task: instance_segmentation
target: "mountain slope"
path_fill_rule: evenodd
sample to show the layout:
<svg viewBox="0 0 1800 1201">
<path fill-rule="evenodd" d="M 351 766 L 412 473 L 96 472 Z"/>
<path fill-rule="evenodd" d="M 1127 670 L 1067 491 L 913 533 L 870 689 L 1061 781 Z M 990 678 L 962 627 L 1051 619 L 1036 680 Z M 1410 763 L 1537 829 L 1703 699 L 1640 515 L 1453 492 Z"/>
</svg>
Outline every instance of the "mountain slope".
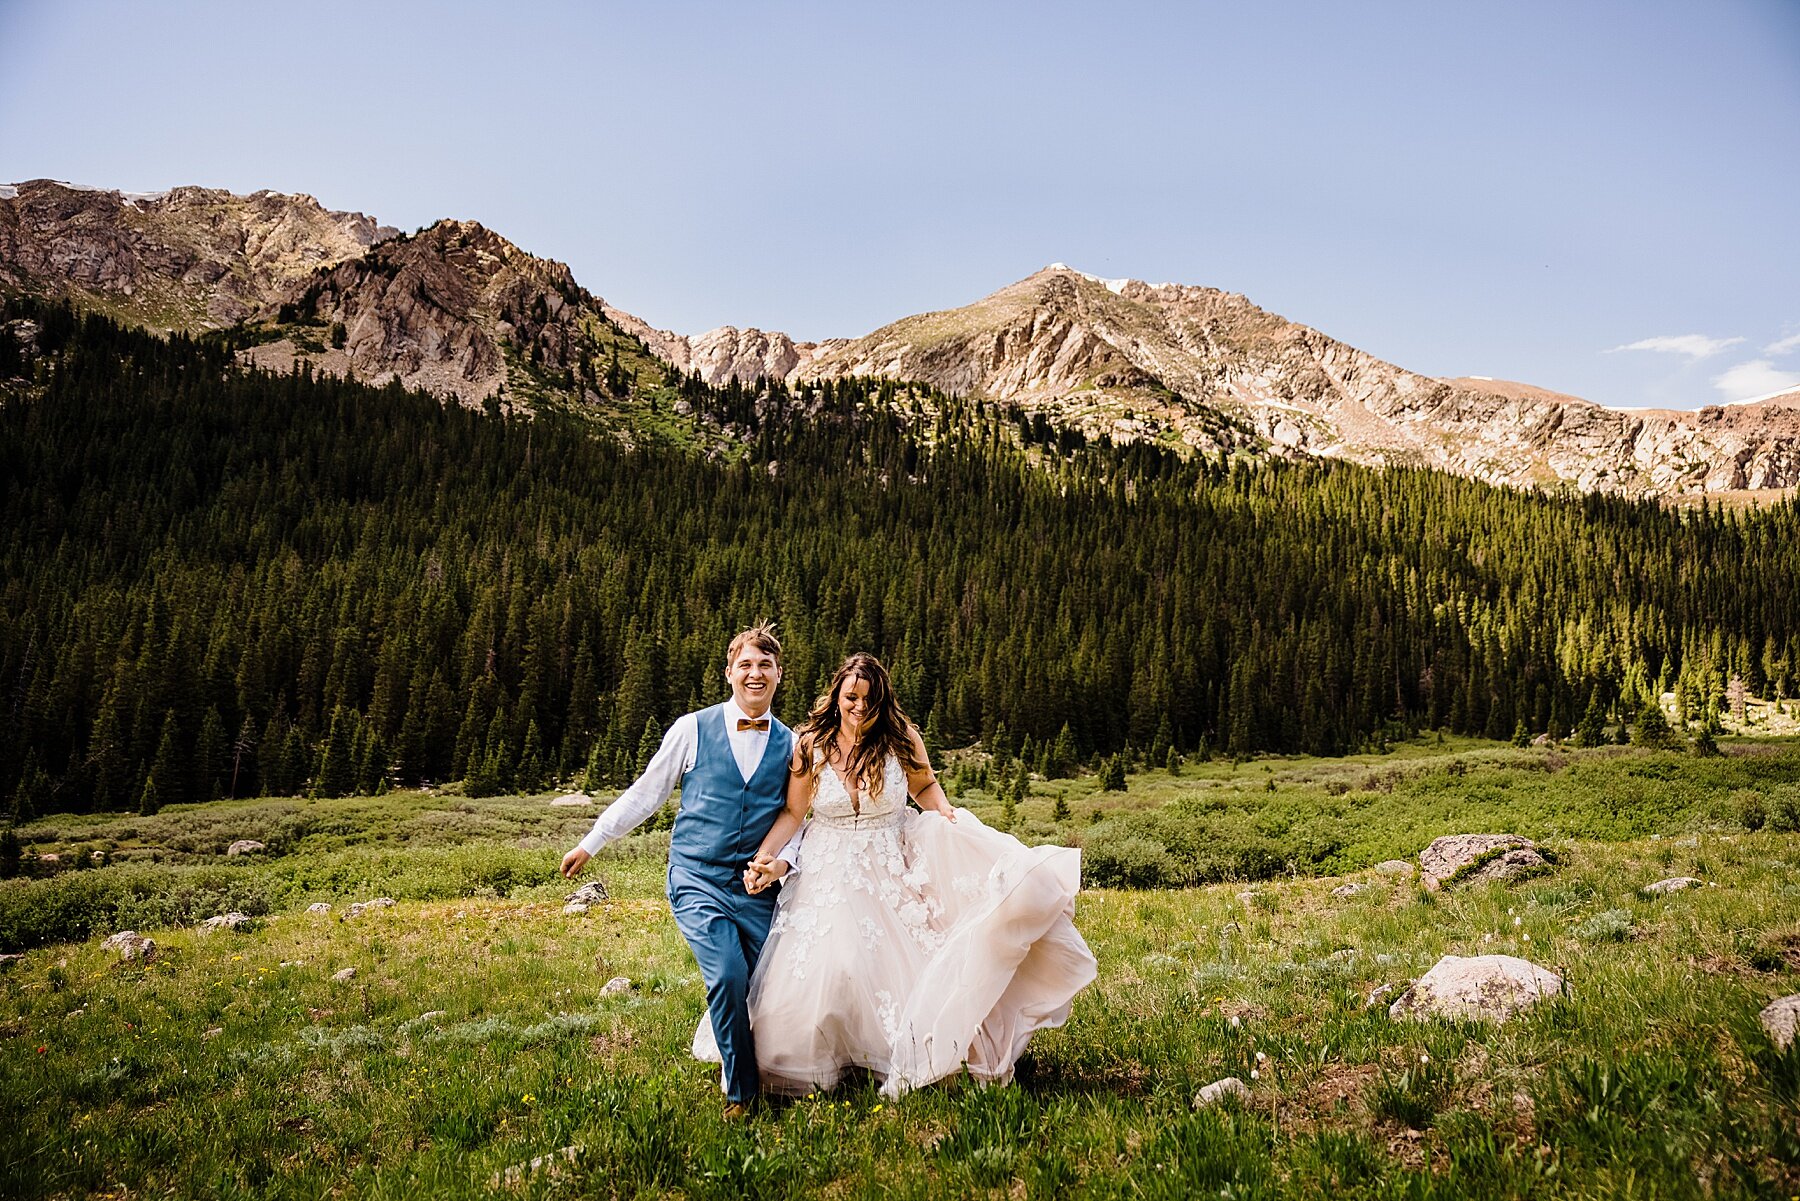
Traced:
<svg viewBox="0 0 1800 1201">
<path fill-rule="evenodd" d="M 976 393 L 1043 412 L 1051 419 L 1120 438 L 1163 435 L 1194 446 L 1233 446 L 1233 429 L 1248 429 L 1274 452 L 1337 456 L 1372 464 L 1406 463 L 1430 466 L 1493 482 L 1520 485 L 1572 484 L 1580 489 L 1659 494 L 1790 487 L 1800 482 L 1800 416 L 1776 407 L 1703 409 L 1696 413 L 1616 410 L 1539 389 L 1419 376 L 1260 308 L 1241 296 L 1207 288 L 1101 279 L 1056 264 L 965 308 L 909 317 L 857 340 L 821 349 L 795 372 L 799 380 L 875 374 L 923 380 L 949 391 Z"/>
<path fill-rule="evenodd" d="M 780 332 L 726 326 L 694 337 L 659 329 L 581 288 L 565 265 L 531 255 L 474 222 L 444 221 L 407 238 L 361 214 L 329 212 L 311 198 L 262 191 L 246 197 L 191 187 L 145 197 L 37 181 L 0 189 L 0 289 L 65 297 L 154 330 L 232 329 L 247 361 L 281 371 L 300 365 L 378 383 L 393 379 L 471 403 L 574 404 L 631 435 L 672 371 L 714 384 L 880 377 L 926 382 L 945 392 L 1003 402 L 1084 434 L 1202 449 L 1430 466 L 1489 482 L 1672 497 L 1800 485 L 1800 407 L 1773 401 L 1689 412 L 1616 410 L 1523 384 L 1419 376 L 1216 288 L 1099 279 L 1057 263 L 966 307 L 906 317 L 860 338 L 801 343 Z"/>
</svg>

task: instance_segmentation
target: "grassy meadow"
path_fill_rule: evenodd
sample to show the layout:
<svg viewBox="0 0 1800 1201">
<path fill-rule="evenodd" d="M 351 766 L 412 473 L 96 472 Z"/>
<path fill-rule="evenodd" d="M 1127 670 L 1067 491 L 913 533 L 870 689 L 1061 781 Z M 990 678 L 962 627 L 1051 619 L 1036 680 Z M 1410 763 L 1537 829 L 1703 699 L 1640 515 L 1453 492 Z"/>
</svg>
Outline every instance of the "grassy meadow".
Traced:
<svg viewBox="0 0 1800 1201">
<path fill-rule="evenodd" d="M 1093 778 L 1036 783 L 1014 818 L 1028 840 L 1081 842 L 1115 884 L 1084 893 L 1076 917 L 1101 964 L 1066 1028 L 1039 1035 L 1011 1087 L 936 1087 L 884 1106 L 868 1083 L 765 1110 L 743 1125 L 721 1123 L 717 1075 L 686 1055 L 703 990 L 661 894 L 666 833 L 637 835 L 595 860 L 613 899 L 568 916 L 555 866 L 595 813 L 552 807 L 547 797 L 478 799 L 407 792 L 371 798 L 218 802 L 144 816 L 49 817 L 20 828 L 27 877 L 1 883 L 0 999 L 0 1196 L 764 1196 L 1253 1197 L 1373 1196 L 1770 1197 L 1800 1196 L 1800 1051 L 1776 1052 L 1755 1021 L 1764 1003 L 1800 989 L 1799 746 L 1772 740 L 1730 742 L 1717 760 L 1618 748 L 1563 752 L 1426 738 L 1381 757 L 1198 764 L 1132 775 L 1126 792 L 1100 793 Z M 1502 1024 L 1391 1021 L 1371 991 L 1403 988 L 1444 954 L 1517 953 L 1566 974 L 1571 995 Z M 1432 893 L 1371 868 L 1448 832 L 1531 835 L 1556 853 L 1553 872 L 1506 886 Z M 1250 1082 L 1250 1101 L 1196 1111 L 1194 1092 L 1227 1074 Z M 98 939 L 126 927 L 157 940 L 152 960 L 123 962 Z M 250 932 L 201 932 L 194 923 L 230 908 L 259 918 Z M 1685 873 L 1709 886 L 1648 900 L 1642 885 Z M 230 860 L 224 848 L 239 837 L 267 842 L 267 853 Z M 399 903 L 340 921 L 347 904 L 378 895 Z M 1001 804 L 975 790 L 960 799 L 992 822 Z M 1352 898 L 1331 895 L 1346 877 L 1372 885 Z M 507 1169 L 573 1147 L 532 1172 Z"/>
</svg>

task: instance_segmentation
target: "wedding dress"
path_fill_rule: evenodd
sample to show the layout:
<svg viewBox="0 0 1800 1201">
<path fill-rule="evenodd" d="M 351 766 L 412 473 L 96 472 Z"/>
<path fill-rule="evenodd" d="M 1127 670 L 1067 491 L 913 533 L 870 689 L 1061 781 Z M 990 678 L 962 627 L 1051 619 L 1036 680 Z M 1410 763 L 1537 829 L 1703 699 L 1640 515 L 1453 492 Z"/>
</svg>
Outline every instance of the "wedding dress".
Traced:
<svg viewBox="0 0 1800 1201">
<path fill-rule="evenodd" d="M 1066 1022 L 1074 995 L 1095 977 L 1095 959 L 1071 921 L 1079 882 L 1079 850 L 1028 846 L 958 808 L 956 821 L 908 808 L 906 775 L 897 757 L 889 756 L 880 795 L 856 798 L 831 766 L 822 768 L 801 847 L 802 868 L 784 885 L 771 930 L 750 985 L 749 1002 L 758 1064 L 765 1091 L 798 1095 L 835 1086 L 846 1068 L 861 1066 L 883 1080 L 882 1094 L 893 1097 L 965 1069 L 978 1081 L 1007 1081 L 1034 1031 Z M 717 1060 L 705 1016 L 695 1037 L 695 1055 Z"/>
</svg>

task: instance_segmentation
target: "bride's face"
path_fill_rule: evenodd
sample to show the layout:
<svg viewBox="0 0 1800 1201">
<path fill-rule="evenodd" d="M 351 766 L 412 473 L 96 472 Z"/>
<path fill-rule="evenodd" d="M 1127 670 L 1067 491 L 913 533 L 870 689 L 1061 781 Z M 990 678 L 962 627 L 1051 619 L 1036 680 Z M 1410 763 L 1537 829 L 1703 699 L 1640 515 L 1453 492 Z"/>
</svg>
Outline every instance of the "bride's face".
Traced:
<svg viewBox="0 0 1800 1201">
<path fill-rule="evenodd" d="M 862 677 L 853 675 L 845 680 L 838 694 L 838 708 L 841 726 L 845 731 L 853 734 L 857 733 L 870 715 L 869 682 Z"/>
</svg>

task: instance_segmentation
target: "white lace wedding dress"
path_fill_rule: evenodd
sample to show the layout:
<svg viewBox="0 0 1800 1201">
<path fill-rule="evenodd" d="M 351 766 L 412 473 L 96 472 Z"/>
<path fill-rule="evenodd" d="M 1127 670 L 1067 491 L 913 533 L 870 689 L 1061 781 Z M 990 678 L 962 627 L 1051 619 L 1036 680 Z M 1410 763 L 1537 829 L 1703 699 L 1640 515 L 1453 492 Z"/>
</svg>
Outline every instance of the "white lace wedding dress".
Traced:
<svg viewBox="0 0 1800 1201">
<path fill-rule="evenodd" d="M 750 1008 L 758 1064 L 766 1091 L 798 1095 L 835 1086 L 846 1067 L 864 1067 L 883 1080 L 882 1094 L 892 1097 L 963 1070 L 980 1081 L 1007 1081 L 1034 1031 L 1064 1023 L 1075 994 L 1095 976 L 1095 960 L 1072 922 L 1079 877 L 1079 850 L 1028 846 L 959 808 L 956 821 L 908 808 L 906 776 L 898 759 L 890 755 L 880 796 L 854 798 L 831 766 L 822 768 L 800 852 L 802 868 L 783 887 L 769 937 L 750 985 Z M 705 1017 L 695 1038 L 695 1055 L 718 1059 Z"/>
</svg>

